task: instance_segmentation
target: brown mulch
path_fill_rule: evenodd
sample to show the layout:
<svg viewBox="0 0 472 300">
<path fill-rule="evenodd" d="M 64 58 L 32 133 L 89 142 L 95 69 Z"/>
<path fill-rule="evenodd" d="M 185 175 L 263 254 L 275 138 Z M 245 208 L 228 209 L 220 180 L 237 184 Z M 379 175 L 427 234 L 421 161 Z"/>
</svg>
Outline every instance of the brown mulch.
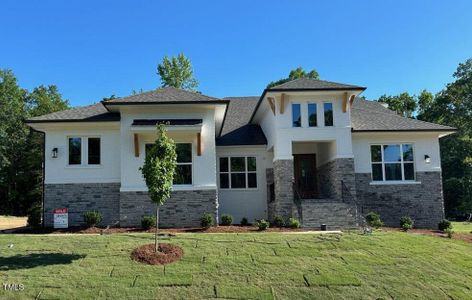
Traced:
<svg viewBox="0 0 472 300">
<path fill-rule="evenodd" d="M 448 238 L 447 234 L 443 232 L 438 230 L 424 229 L 412 229 L 407 232 L 407 233 L 414 234 L 426 235 L 438 237 L 443 238 Z M 472 242 L 472 234 L 466 233 L 454 233 L 452 237 L 452 239 L 465 241 L 470 242 Z M 382 230 L 389 231 L 397 231 L 402 232 L 404 231 L 400 228 L 383 227 Z"/>
<path fill-rule="evenodd" d="M 127 233 L 155 233 L 155 227 L 147 230 L 141 228 L 127 227 L 129 228 L 114 227 L 106 229 L 106 228 L 93 227 L 89 228 L 81 227 L 71 227 L 66 229 L 42 228 L 23 228 L 7 232 L 11 233 L 46 234 L 62 234 L 66 233 L 83 234 L 104 234 Z M 259 232 L 258 227 L 252 226 L 230 225 L 232 226 L 218 226 L 207 228 L 198 227 L 186 228 L 165 228 L 159 229 L 160 233 L 167 233 L 171 234 L 180 233 L 238 233 Z M 300 232 L 313 230 L 313 228 L 300 228 L 296 229 L 286 228 L 280 228 L 272 227 L 274 228 L 269 228 L 264 232 Z M 314 229 L 319 231 L 319 228 Z"/>
<path fill-rule="evenodd" d="M 162 265 L 171 263 L 181 259 L 180 258 L 184 255 L 183 249 L 178 246 L 172 244 L 166 243 L 159 243 L 159 251 L 155 252 L 155 244 L 146 244 L 134 249 L 131 254 L 131 259 L 144 263 L 154 265 Z"/>
</svg>

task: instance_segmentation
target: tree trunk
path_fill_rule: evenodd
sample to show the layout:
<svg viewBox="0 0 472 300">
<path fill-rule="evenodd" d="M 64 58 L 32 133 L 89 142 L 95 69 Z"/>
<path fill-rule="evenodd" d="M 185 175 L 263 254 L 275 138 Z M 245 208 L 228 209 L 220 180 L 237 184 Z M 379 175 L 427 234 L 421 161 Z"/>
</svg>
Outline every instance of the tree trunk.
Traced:
<svg viewBox="0 0 472 300">
<path fill-rule="evenodd" d="M 156 205 L 156 221 L 155 238 L 155 252 L 158 252 L 158 248 L 159 244 L 158 237 L 159 219 L 159 205 Z"/>
</svg>

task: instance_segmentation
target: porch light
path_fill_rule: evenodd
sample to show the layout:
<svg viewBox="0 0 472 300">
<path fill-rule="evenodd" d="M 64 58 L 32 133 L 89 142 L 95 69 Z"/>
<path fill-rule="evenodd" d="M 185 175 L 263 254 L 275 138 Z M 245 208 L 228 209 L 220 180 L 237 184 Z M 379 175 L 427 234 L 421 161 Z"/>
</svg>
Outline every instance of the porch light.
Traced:
<svg viewBox="0 0 472 300">
<path fill-rule="evenodd" d="M 56 147 L 57 148 L 53 148 L 52 151 L 52 156 L 51 154 L 52 158 L 57 158 L 58 156 L 58 148 Z"/>
<path fill-rule="evenodd" d="M 429 155 L 424 155 L 425 162 L 426 164 L 430 164 L 431 163 L 431 159 Z"/>
</svg>

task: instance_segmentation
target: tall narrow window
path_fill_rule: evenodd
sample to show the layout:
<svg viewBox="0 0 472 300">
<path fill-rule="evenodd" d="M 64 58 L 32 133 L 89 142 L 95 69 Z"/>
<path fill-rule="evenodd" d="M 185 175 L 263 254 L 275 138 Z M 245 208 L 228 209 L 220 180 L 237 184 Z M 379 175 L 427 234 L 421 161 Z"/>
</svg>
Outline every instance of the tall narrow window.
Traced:
<svg viewBox="0 0 472 300">
<path fill-rule="evenodd" d="M 327 126 L 333 126 L 334 122 L 333 121 L 333 104 L 331 103 L 324 103 L 324 125 Z"/>
<path fill-rule="evenodd" d="M 292 104 L 292 126 L 295 127 L 301 127 L 301 105 L 299 104 Z"/>
<path fill-rule="evenodd" d="M 176 173 L 174 177 L 174 184 L 178 185 L 179 184 L 192 184 L 192 143 L 177 143 L 176 146 L 177 160 L 177 164 Z"/>
<path fill-rule="evenodd" d="M 100 142 L 100 138 L 93 137 L 89 137 L 88 140 L 88 164 L 91 165 L 98 165 L 101 163 L 101 159 L 100 152 L 101 151 L 100 146 L 101 148 Z"/>
<path fill-rule="evenodd" d="M 414 180 L 414 166 L 413 149 L 412 144 L 385 144 L 383 145 L 371 145 L 372 178 L 373 181 L 403 181 Z"/>
<path fill-rule="evenodd" d="M 82 138 L 80 137 L 70 137 L 68 141 L 69 145 L 69 165 L 80 165 L 81 163 L 81 155 L 82 151 L 81 150 L 82 142 Z"/>
<path fill-rule="evenodd" d="M 317 104 L 315 103 L 309 103 L 308 106 L 308 116 L 309 126 L 312 127 L 316 127 L 317 125 Z"/>
</svg>

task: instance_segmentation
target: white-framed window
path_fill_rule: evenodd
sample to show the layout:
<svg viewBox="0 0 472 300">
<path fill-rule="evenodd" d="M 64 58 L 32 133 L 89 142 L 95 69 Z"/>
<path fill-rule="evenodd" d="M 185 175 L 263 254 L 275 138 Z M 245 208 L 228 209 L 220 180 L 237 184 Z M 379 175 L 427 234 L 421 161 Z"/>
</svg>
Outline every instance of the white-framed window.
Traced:
<svg viewBox="0 0 472 300">
<path fill-rule="evenodd" d="M 324 125 L 327 126 L 334 126 L 334 120 L 333 103 L 331 102 L 324 102 L 323 105 L 324 121 Z"/>
<path fill-rule="evenodd" d="M 173 182 L 174 185 L 192 185 L 193 181 L 192 163 L 193 159 L 192 143 L 176 143 L 177 164 Z M 154 144 L 150 143 L 145 144 L 145 149 L 146 155 L 149 150 Z"/>
<path fill-rule="evenodd" d="M 70 136 L 67 138 L 68 142 L 68 166 L 96 166 L 101 164 L 101 138 L 97 136 Z"/>
<path fill-rule="evenodd" d="M 220 189 L 253 189 L 257 188 L 257 166 L 256 157 L 252 156 L 230 156 L 226 157 L 219 157 L 219 167 Z"/>
<path fill-rule="evenodd" d="M 372 176 L 372 181 L 415 181 L 415 176 L 414 159 L 413 144 L 405 143 L 399 143 L 397 144 L 373 144 L 370 148 L 371 154 Z"/>
<path fill-rule="evenodd" d="M 301 104 L 299 103 L 292 103 L 291 107 L 292 109 L 292 127 L 300 127 L 302 126 L 301 113 Z"/>
<path fill-rule="evenodd" d="M 316 127 L 318 126 L 317 115 L 317 103 L 308 103 L 307 110 L 308 108 L 308 126 L 311 127 Z"/>
</svg>

